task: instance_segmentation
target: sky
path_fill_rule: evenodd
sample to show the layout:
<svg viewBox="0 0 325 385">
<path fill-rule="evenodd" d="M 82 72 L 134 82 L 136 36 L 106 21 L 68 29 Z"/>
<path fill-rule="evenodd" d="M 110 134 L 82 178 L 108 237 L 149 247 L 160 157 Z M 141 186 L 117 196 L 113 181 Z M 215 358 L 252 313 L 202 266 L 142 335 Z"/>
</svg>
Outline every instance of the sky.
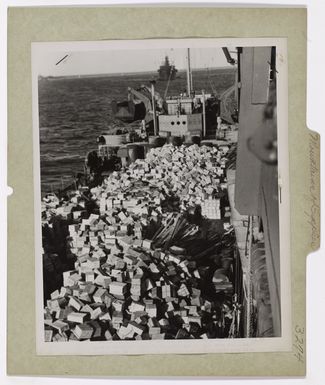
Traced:
<svg viewBox="0 0 325 385">
<path fill-rule="evenodd" d="M 162 63 L 166 54 L 169 58 L 171 63 L 175 64 L 176 68 L 180 70 L 186 68 L 186 60 L 187 48 L 178 48 L 172 49 L 169 48 L 165 49 L 115 50 L 87 51 L 79 51 L 70 52 L 66 51 L 58 52 L 46 52 L 37 60 L 38 74 L 42 76 L 60 76 L 83 75 L 106 74 L 137 72 L 156 71 Z M 220 47 L 214 48 L 191 48 L 191 68 L 210 68 L 231 66 L 227 62 Z M 58 64 L 57 63 L 68 54 L 68 56 Z"/>
</svg>

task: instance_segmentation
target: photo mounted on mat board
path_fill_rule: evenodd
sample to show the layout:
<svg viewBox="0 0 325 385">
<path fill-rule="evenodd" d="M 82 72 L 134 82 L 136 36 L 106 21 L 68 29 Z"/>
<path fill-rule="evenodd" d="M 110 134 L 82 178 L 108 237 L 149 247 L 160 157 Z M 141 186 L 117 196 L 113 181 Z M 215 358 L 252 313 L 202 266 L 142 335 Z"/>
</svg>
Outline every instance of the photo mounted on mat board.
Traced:
<svg viewBox="0 0 325 385">
<path fill-rule="evenodd" d="M 286 351 L 291 347 L 291 318 L 287 112 L 287 68 L 286 39 L 177 39 L 173 40 L 32 43 L 34 153 L 36 246 L 37 354 L 127 354 Z"/>
</svg>

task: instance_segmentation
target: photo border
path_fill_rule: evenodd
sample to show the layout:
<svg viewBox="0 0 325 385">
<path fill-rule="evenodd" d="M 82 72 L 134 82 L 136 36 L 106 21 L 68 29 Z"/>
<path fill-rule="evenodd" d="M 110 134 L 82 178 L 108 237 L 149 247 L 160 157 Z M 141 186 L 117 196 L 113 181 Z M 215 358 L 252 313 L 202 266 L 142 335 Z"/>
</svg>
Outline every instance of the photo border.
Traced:
<svg viewBox="0 0 325 385">
<path fill-rule="evenodd" d="M 32 43 L 33 132 L 34 162 L 35 256 L 36 278 L 35 282 L 36 300 L 36 331 L 37 355 L 108 355 L 169 354 L 235 353 L 244 352 L 271 352 L 290 351 L 292 341 L 291 324 L 291 272 L 290 255 L 290 209 L 289 174 L 288 117 L 288 99 L 287 44 L 287 38 L 212 38 L 178 39 L 152 39 L 62 42 L 52 42 Z M 38 111 L 38 75 L 37 62 L 45 53 L 54 51 L 63 52 L 97 51 L 107 49 L 121 49 L 190 48 L 225 47 L 245 47 L 276 46 L 277 87 L 277 119 L 278 141 L 278 181 L 281 192 L 279 206 L 280 267 L 281 307 L 281 337 L 247 338 L 230 339 L 186 340 L 124 341 L 77 341 L 57 342 L 59 343 L 44 342 L 43 297 L 43 279 L 41 233 L 41 207 L 40 162 Z"/>
</svg>

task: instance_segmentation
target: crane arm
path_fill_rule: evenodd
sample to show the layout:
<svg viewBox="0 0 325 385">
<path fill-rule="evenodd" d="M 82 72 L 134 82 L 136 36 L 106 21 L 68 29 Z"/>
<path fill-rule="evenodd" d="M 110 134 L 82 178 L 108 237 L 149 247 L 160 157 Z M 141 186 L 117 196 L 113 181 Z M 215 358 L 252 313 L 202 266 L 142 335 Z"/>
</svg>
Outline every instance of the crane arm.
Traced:
<svg viewBox="0 0 325 385">
<path fill-rule="evenodd" d="M 147 113 L 152 110 L 152 104 L 150 98 L 149 98 L 139 91 L 136 90 L 132 88 L 128 88 L 128 93 L 140 100 L 144 105 L 146 109 Z"/>
</svg>

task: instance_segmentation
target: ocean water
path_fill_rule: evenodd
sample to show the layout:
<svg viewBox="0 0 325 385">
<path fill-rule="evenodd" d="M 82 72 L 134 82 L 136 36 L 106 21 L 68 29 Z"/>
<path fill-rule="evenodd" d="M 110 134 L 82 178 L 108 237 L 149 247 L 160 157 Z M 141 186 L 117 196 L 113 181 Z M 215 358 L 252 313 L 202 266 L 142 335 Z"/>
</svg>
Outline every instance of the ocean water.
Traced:
<svg viewBox="0 0 325 385">
<path fill-rule="evenodd" d="M 125 124 L 114 119 L 110 105 L 112 100 L 122 101 L 126 99 L 128 87 L 137 88 L 143 84 L 150 87 L 150 81 L 156 74 L 152 73 L 142 74 L 124 75 L 72 78 L 43 78 L 39 80 L 39 110 L 41 189 L 42 193 L 55 191 L 71 183 L 73 176 L 79 172 L 83 172 L 85 157 L 89 151 L 97 149 L 96 137 L 100 134 L 118 126 L 125 126 Z M 195 90 L 199 92 L 204 89 L 206 93 L 215 93 L 219 95 L 234 83 L 235 71 L 231 69 L 221 69 L 193 71 L 193 82 Z M 177 78 L 169 83 L 167 96 L 177 95 L 186 89 L 186 72 L 179 72 Z M 167 81 L 157 81 L 156 90 L 163 96 L 166 89 Z"/>
</svg>

